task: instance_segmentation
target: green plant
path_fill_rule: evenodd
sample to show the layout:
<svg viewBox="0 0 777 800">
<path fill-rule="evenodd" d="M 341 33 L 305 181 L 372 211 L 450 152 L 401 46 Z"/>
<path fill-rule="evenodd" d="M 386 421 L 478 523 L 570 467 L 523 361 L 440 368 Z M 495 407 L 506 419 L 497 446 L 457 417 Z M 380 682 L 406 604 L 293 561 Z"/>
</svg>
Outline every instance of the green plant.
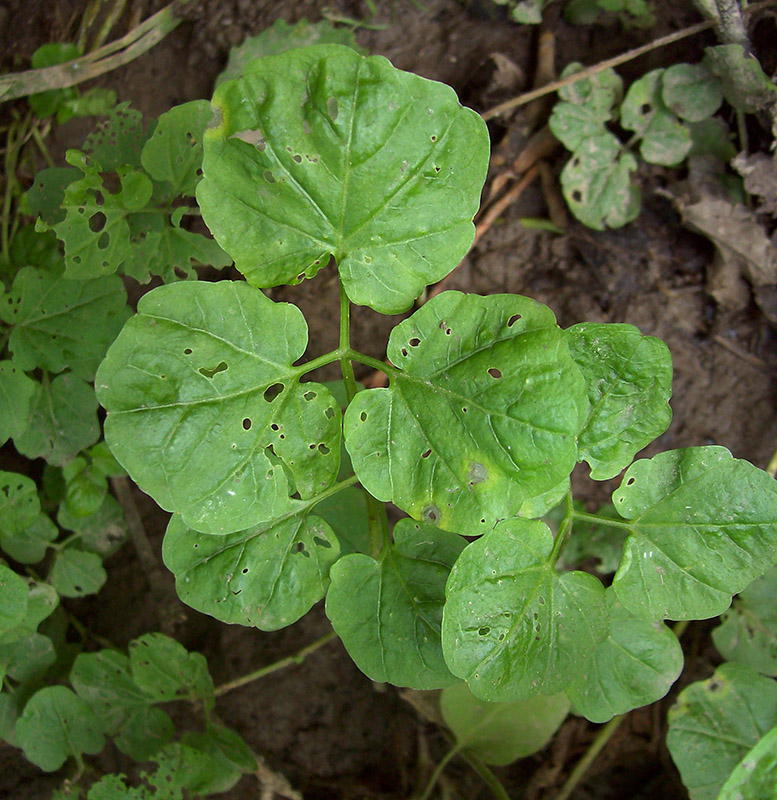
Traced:
<svg viewBox="0 0 777 800">
<path fill-rule="evenodd" d="M 38 490 L 24 475 L 3 475 L 2 549 L 20 565 L 56 553 L 46 580 L 0 565 L 0 643 L 24 642 L 52 654 L 40 659 L 40 673 L 29 677 L 20 657 L 4 657 L 3 738 L 19 743 L 44 770 L 100 749 L 105 734 L 135 758 L 155 758 L 159 785 L 171 771 L 194 782 L 177 785 L 200 795 L 231 781 L 252 761 L 232 733 L 214 733 L 213 690 L 203 659 L 157 633 L 135 640 L 128 657 L 113 650 L 79 655 L 71 665 L 38 637 L 54 639 L 57 597 L 97 590 L 102 577 L 95 537 L 112 513 L 106 480 L 124 470 L 172 516 L 165 536 L 163 558 L 185 603 L 226 622 L 273 630 L 292 624 L 326 596 L 326 613 L 355 663 L 372 679 L 418 689 L 444 688 L 443 711 L 462 751 L 487 775 L 480 762 L 503 763 L 543 746 L 571 705 L 584 716 L 600 722 L 661 698 L 682 669 L 678 639 L 663 621 L 710 618 L 724 612 L 734 596 L 777 561 L 777 490 L 771 477 L 718 446 L 674 450 L 634 462 L 635 455 L 669 426 L 672 362 L 666 346 L 629 325 L 584 323 L 561 330 L 551 310 L 536 301 L 513 295 L 477 296 L 443 291 L 393 329 L 385 361 L 356 351 L 349 340 L 352 304 L 367 306 L 385 315 L 407 311 L 427 285 L 443 278 L 462 260 L 471 240 L 490 144 L 482 119 L 460 106 L 451 88 L 394 69 L 384 58 L 363 56 L 348 46 L 320 45 L 261 58 L 218 87 L 211 103 L 197 102 L 172 109 L 151 130 L 125 106 L 117 106 L 103 132 L 69 153 L 70 169 L 45 171 L 38 178 L 26 202 L 39 215 L 35 246 L 52 247 L 51 230 L 64 244 L 64 265 L 18 268 L 12 288 L 0 300 L 10 355 L 1 377 L 10 419 L 6 431 L 21 452 L 49 462 L 40 496 L 71 536 L 64 538 L 43 512 Z M 308 348 L 307 327 L 299 308 L 270 300 L 262 289 L 338 271 L 340 345 L 301 361 Z M 569 473 L 585 461 L 595 481 L 617 477 L 625 469 L 611 508 L 591 515 L 572 501 Z M 173 732 L 155 703 L 188 698 L 202 711 L 203 731 L 172 742 Z M 489 703 L 546 709 L 549 724 L 531 733 L 507 735 L 472 723 L 486 715 L 497 729 L 513 711 Z M 116 270 L 146 281 L 152 273 L 168 283 L 145 294 L 129 320 Z M 247 281 L 178 280 L 193 276 L 192 260 L 221 265 L 232 259 Z M 618 568 L 608 589 L 597 576 L 575 568 L 589 553 Z M 76 436 L 83 413 L 65 418 L 64 399 L 82 384 L 90 427 Z M 89 380 L 106 410 L 105 438 L 116 461 L 97 442 Z M 354 364 L 388 376 L 388 388 L 359 390 Z M 53 730 L 45 754 L 37 754 L 38 728 L 52 713 L 68 722 Z M 102 777 L 89 797 L 123 796 L 120 776 Z M 180 227 L 182 216 L 200 214 L 218 243 Z M 342 381 L 312 381 L 316 370 L 339 365 Z M 203 756 L 215 758 L 218 778 L 198 777 Z M 24 428 L 31 403 L 48 433 L 40 435 L 37 424 Z M 390 529 L 386 503 L 406 514 Z M 40 684 L 68 676 L 73 689 Z M 149 678 L 149 664 L 177 665 Z M 129 789 L 126 796 L 147 797 L 151 788 Z"/>
<path fill-rule="evenodd" d="M 591 77 L 561 88 L 549 122 L 551 131 L 572 155 L 561 173 L 561 189 L 572 212 L 587 226 L 597 229 L 623 226 L 638 216 L 641 203 L 640 192 L 632 177 L 638 166 L 636 150 L 646 163 L 676 167 L 692 155 L 713 155 L 725 164 L 736 155 L 726 124 L 714 116 L 724 101 L 740 112 L 753 112 L 775 102 L 777 88 L 763 72 L 757 60 L 747 55 L 740 45 L 721 45 L 708 48 L 701 64 L 679 64 L 651 71 L 633 83 L 624 96 L 622 81 L 613 69 L 608 68 Z M 610 127 L 616 120 L 620 128 L 632 134 L 625 144 Z M 569 64 L 561 77 L 575 74 L 583 68 L 578 64 Z"/>
<path fill-rule="evenodd" d="M 586 25 L 596 23 L 603 14 L 614 14 L 625 26 L 642 27 L 651 27 L 655 22 L 655 17 L 651 3 L 641 0 L 569 0 L 564 7 L 564 17 L 573 24 Z M 542 13 L 552 0 L 493 0 L 494 4 L 506 7 L 511 20 L 520 24 L 540 24 L 542 20 Z"/>
</svg>

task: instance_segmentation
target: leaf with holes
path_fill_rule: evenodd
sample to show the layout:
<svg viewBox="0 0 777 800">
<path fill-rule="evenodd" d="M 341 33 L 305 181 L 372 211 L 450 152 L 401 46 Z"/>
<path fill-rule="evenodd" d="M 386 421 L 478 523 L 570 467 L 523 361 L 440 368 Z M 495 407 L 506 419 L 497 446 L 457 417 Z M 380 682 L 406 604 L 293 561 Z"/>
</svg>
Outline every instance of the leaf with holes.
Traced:
<svg viewBox="0 0 777 800">
<path fill-rule="evenodd" d="M 34 523 L 40 511 L 40 504 L 35 483 L 28 477 L 17 473 L 0 471 L 0 533 L 4 536 L 15 536 Z"/>
<path fill-rule="evenodd" d="M 617 138 L 610 132 L 584 139 L 563 169 L 560 178 L 563 194 L 573 214 L 587 226 L 601 231 L 608 227 L 621 227 L 636 218 L 639 213 L 641 196 L 638 188 L 631 184 L 630 174 L 637 169 L 637 162 L 633 155 L 625 152 Z"/>
<path fill-rule="evenodd" d="M 63 466 L 73 459 L 77 453 L 95 443 L 101 434 L 97 414 L 97 401 L 93 387 L 69 372 L 36 385 L 30 408 L 30 420 L 28 428 L 13 440 L 18 451 L 29 458 L 44 458 L 50 465 Z"/>
<path fill-rule="evenodd" d="M 570 474 L 577 456 L 576 436 L 588 411 L 583 378 L 569 354 L 565 338 L 550 309 L 530 299 L 508 295 L 485 297 L 444 291 L 391 331 L 387 358 L 398 367 L 390 371 L 390 388 L 359 392 L 348 407 L 344 422 L 345 440 L 356 473 L 366 489 L 379 500 L 393 502 L 416 519 L 470 536 L 490 530 L 501 519 L 517 515 L 524 501 L 555 487 Z"/>
<path fill-rule="evenodd" d="M 14 326 L 8 342 L 17 368 L 28 371 L 38 367 L 57 374 L 68 367 L 78 377 L 91 381 L 108 347 L 130 314 L 125 290 L 119 278 L 107 277 L 86 281 L 66 280 L 60 270 L 44 270 L 26 266 L 17 273 L 11 291 L 0 299 L 0 319 Z"/>
<path fill-rule="evenodd" d="M 603 723 L 615 716 L 654 702 L 665 696 L 683 668 L 683 654 L 678 639 L 664 623 L 633 616 L 618 602 L 613 589 L 607 589 L 606 593 L 610 615 L 610 629 L 608 637 L 598 645 L 593 657 L 565 689 L 577 713 L 594 722 Z"/>
<path fill-rule="evenodd" d="M 710 446 L 663 452 L 649 460 L 636 461 L 626 472 L 620 487 L 613 495 L 614 507 L 626 521 L 631 533 L 625 544 L 623 558 L 613 582 L 619 601 L 634 614 L 652 619 L 704 619 L 719 615 L 729 607 L 732 597 L 777 561 L 777 487 L 771 477 L 748 462 L 737 460 L 724 447 Z"/>
<path fill-rule="evenodd" d="M 48 579 L 60 595 L 67 597 L 81 597 L 99 592 L 107 579 L 107 574 L 102 565 L 102 560 L 98 555 L 81 550 L 76 547 L 72 546 L 59 551 L 56 556 L 49 572 Z"/>
<path fill-rule="evenodd" d="M 765 675 L 777 676 L 777 609 L 774 602 L 774 598 L 777 592 L 777 566 L 752 582 L 735 598 L 732 607 L 722 616 L 722 624 L 713 630 L 712 637 L 716 647 L 727 660 L 742 663 Z"/>
<path fill-rule="evenodd" d="M 250 283 L 262 287 L 298 282 L 325 267 L 332 254 L 349 300 L 384 313 L 404 312 L 425 287 L 447 275 L 466 254 L 474 238 L 473 216 L 477 210 L 488 163 L 489 142 L 485 124 L 477 114 L 460 106 L 451 88 L 396 69 L 382 56 L 363 57 L 347 46 L 321 45 L 261 58 L 246 67 L 241 78 L 219 85 L 211 102 L 221 115 L 220 125 L 205 132 L 203 178 L 196 193 L 206 224 Z"/>
<path fill-rule="evenodd" d="M 167 510 L 181 512 L 184 524 L 207 533 L 233 533 L 276 518 L 288 509 L 290 487 L 284 470 L 288 471 L 302 499 L 310 498 L 333 483 L 338 471 L 341 433 L 340 412 L 330 392 L 319 384 L 297 382 L 302 370 L 291 366 L 303 353 L 307 343 L 307 325 L 296 306 L 269 301 L 259 290 L 242 282 L 200 283 L 170 284 L 142 296 L 137 311 L 110 349 L 95 379 L 99 398 L 108 412 L 104 435 L 117 459 L 142 489 Z"/>
<path fill-rule="evenodd" d="M 51 686 L 40 690 L 27 703 L 16 725 L 16 736 L 27 758 L 43 770 L 49 772 L 59 769 L 70 755 L 80 759 L 82 754 L 95 754 L 100 752 L 104 745 L 103 725 L 86 702 L 65 686 Z"/>
<path fill-rule="evenodd" d="M 116 172 L 120 166 L 140 167 L 142 150 L 150 131 L 147 131 L 140 111 L 130 108 L 129 102 L 124 102 L 111 109 L 106 118 L 87 137 L 83 149 L 107 172 Z"/>
<path fill-rule="evenodd" d="M 334 628 L 355 663 L 371 680 L 419 689 L 436 689 L 457 682 L 444 663 L 440 641 L 440 627 L 445 596 L 445 584 L 452 566 L 468 542 L 461 536 L 403 519 L 393 528 L 393 545 L 385 548 L 377 560 L 363 554 L 353 554 L 340 559 L 332 569 L 332 583 L 327 594 L 326 612 Z"/>
<path fill-rule="evenodd" d="M 193 196 L 200 178 L 202 158 L 202 141 L 204 133 L 213 113 L 207 100 L 196 100 L 174 107 L 160 116 L 151 136 L 145 144 L 141 153 L 141 163 L 148 175 L 155 181 L 166 184 L 166 192 L 170 197 Z"/>
<path fill-rule="evenodd" d="M 688 154 L 692 145 L 690 132 L 665 105 L 662 96 L 662 90 L 664 70 L 660 69 L 649 72 L 630 86 L 622 104 L 620 120 L 623 127 L 634 132 L 640 139 L 640 153 L 645 160 L 651 163 L 669 166 L 679 164 Z"/>
<path fill-rule="evenodd" d="M 17 436 L 25 430 L 28 424 L 28 416 L 30 401 L 34 392 L 35 384 L 12 360 L 0 361 L 0 445 L 4 444 L 9 438 Z"/>
<path fill-rule="evenodd" d="M 663 342 L 653 337 L 645 336 L 632 325 L 583 323 L 568 328 L 570 352 L 586 379 L 590 408 L 586 422 L 578 437 L 579 459 L 588 462 L 591 467 L 591 478 L 605 480 L 613 477 L 632 462 L 635 454 L 665 431 L 671 420 L 671 409 L 668 403 L 671 393 L 672 371 L 671 353 Z"/>
<path fill-rule="evenodd" d="M 506 765 L 518 759 L 531 755 L 545 747 L 567 716 L 570 706 L 569 700 L 564 693 L 548 696 L 540 696 L 508 703 L 489 703 L 475 697 L 466 684 L 461 683 L 444 689 L 440 696 L 440 706 L 443 718 L 456 737 L 457 747 L 489 764 Z"/>
<path fill-rule="evenodd" d="M 777 724 L 777 683 L 739 664 L 727 662 L 717 669 L 710 679 L 692 684 L 683 690 L 668 715 L 669 726 L 666 740 L 667 746 L 692 800 L 715 800 L 727 778 L 737 764 L 760 739 Z"/>
<path fill-rule="evenodd" d="M 763 800 L 763 798 L 773 798 L 777 784 L 777 725 L 763 737 L 744 757 L 726 781 L 717 800 Z"/>
<path fill-rule="evenodd" d="M 163 556 L 166 566 L 175 574 L 177 592 L 183 602 L 226 623 L 254 626 L 264 630 L 275 630 L 291 624 L 308 612 L 325 594 L 329 581 L 329 569 L 339 556 L 339 545 L 330 526 L 321 518 L 309 514 L 310 503 L 288 498 L 286 507 L 274 520 L 225 536 L 202 534 L 188 528 L 178 513 L 171 519 L 164 539 Z"/>
<path fill-rule="evenodd" d="M 149 633 L 130 642 L 129 653 L 132 675 L 135 682 L 142 691 L 156 702 L 164 702 L 174 699 L 190 698 L 203 700 L 208 707 L 212 706 L 214 686 L 208 670 L 206 659 L 200 653 L 189 653 L 180 643 L 160 633 Z"/>
<path fill-rule="evenodd" d="M 594 577 L 583 572 L 557 573 L 550 558 L 553 545 L 552 533 L 544 523 L 534 520 L 507 520 L 465 549 L 454 566 L 447 584 L 442 629 L 443 650 L 446 662 L 453 673 L 465 680 L 478 698 L 492 702 L 510 702 L 540 695 L 551 695 L 562 691 L 588 663 L 609 629 L 604 586 Z"/>
</svg>

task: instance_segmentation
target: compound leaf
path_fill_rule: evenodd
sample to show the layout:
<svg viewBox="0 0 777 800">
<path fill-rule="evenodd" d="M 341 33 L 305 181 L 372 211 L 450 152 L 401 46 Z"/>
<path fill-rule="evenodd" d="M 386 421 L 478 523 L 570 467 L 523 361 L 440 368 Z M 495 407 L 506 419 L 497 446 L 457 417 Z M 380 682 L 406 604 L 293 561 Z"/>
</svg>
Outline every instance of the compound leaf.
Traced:
<svg viewBox="0 0 777 800">
<path fill-rule="evenodd" d="M 167 184 L 166 188 L 170 197 L 185 196 L 194 196 L 195 189 L 200 177 L 199 173 L 202 161 L 202 141 L 205 130 L 212 116 L 210 104 L 205 100 L 195 100 L 172 108 L 159 117 L 153 133 L 145 144 L 141 153 L 141 162 L 143 167 L 153 180 Z"/>
<path fill-rule="evenodd" d="M 175 699 L 188 698 L 200 698 L 211 704 L 214 689 L 205 657 L 198 653 L 189 653 L 180 643 L 160 633 L 149 633 L 130 642 L 129 651 L 130 662 L 133 678 L 138 687 L 155 702 L 164 702 Z"/>
<path fill-rule="evenodd" d="M 764 800 L 764 798 L 773 798 L 777 784 L 777 727 L 774 727 L 753 747 L 736 767 L 722 788 L 718 800 Z"/>
<path fill-rule="evenodd" d="M 664 104 L 679 117 L 690 122 L 699 122 L 714 115 L 724 100 L 719 81 L 702 65 L 676 64 L 664 70 L 661 88 L 661 94 Z"/>
<path fill-rule="evenodd" d="M 273 520 L 239 532 L 218 536 L 198 533 L 188 528 L 178 513 L 171 519 L 164 539 L 163 556 L 166 566 L 175 574 L 177 592 L 183 602 L 226 623 L 254 626 L 264 630 L 275 630 L 291 624 L 308 612 L 324 595 L 329 581 L 329 569 L 339 556 L 339 545 L 330 526 L 321 518 L 308 514 L 311 504 L 289 498 L 285 509 Z"/>
<path fill-rule="evenodd" d="M 17 436 L 25 430 L 28 424 L 29 405 L 36 385 L 12 360 L 0 361 L 0 445 L 4 444 L 9 438 Z"/>
<path fill-rule="evenodd" d="M 11 291 L 0 299 L 0 318 L 13 325 L 9 343 L 17 367 L 25 371 L 39 367 L 55 374 L 69 367 L 75 375 L 86 380 L 91 380 L 108 347 L 130 314 L 126 301 L 126 292 L 119 278 L 107 277 L 86 281 L 67 281 L 60 271 L 25 267 L 17 274 Z"/>
<path fill-rule="evenodd" d="M 196 194 L 207 225 L 250 283 L 262 287 L 298 282 L 317 273 L 334 256 L 349 300 L 387 314 L 406 310 L 425 287 L 447 275 L 465 255 L 474 237 L 473 216 L 477 209 L 488 162 L 489 143 L 485 125 L 477 114 L 460 106 L 450 87 L 398 70 L 381 56 L 363 57 L 344 45 L 320 45 L 261 58 L 246 67 L 241 78 L 219 85 L 211 102 L 221 115 L 220 125 L 205 132 L 203 175 Z"/>
<path fill-rule="evenodd" d="M 18 451 L 29 458 L 43 458 L 51 465 L 62 466 L 70 462 L 77 453 L 96 442 L 101 434 L 97 414 L 97 400 L 92 386 L 69 372 L 41 384 L 37 382 L 31 404 L 29 425 L 25 431 L 13 440 Z"/>
<path fill-rule="evenodd" d="M 327 594 L 326 611 L 338 636 L 359 668 L 373 680 L 416 689 L 438 689 L 456 681 L 444 663 L 440 641 L 440 627 L 445 596 L 445 584 L 453 564 L 467 543 L 461 536 L 403 519 L 394 528 L 392 545 L 385 548 L 379 559 L 360 554 L 353 554 L 340 559 L 332 568 L 331 585 Z"/>
<path fill-rule="evenodd" d="M 669 726 L 666 741 L 669 750 L 692 800 L 715 800 L 726 780 L 736 765 L 761 738 L 777 724 L 777 683 L 738 663 L 724 663 L 708 680 L 694 683 L 683 690 L 668 715 Z"/>
<path fill-rule="evenodd" d="M 136 317 L 131 318 L 107 354 L 96 378 L 97 395 L 108 412 L 104 435 L 114 454 L 133 479 L 166 510 L 181 512 L 185 525 L 207 533 L 232 533 L 276 518 L 288 508 L 289 482 L 284 471 L 288 470 L 302 499 L 310 498 L 332 483 L 338 472 L 341 434 L 340 413 L 330 392 L 320 384 L 298 382 L 299 370 L 290 365 L 303 354 L 307 343 L 307 325 L 296 306 L 269 301 L 259 290 L 242 282 L 170 284 L 142 296 Z"/>
<path fill-rule="evenodd" d="M 635 219 L 639 212 L 641 198 L 639 189 L 631 184 L 630 173 L 637 169 L 636 159 L 629 153 L 624 152 L 620 143 L 610 132 L 586 138 L 576 150 L 562 171 L 560 178 L 563 194 L 573 214 L 587 226 L 601 231 L 608 227 L 620 227 Z"/>
<path fill-rule="evenodd" d="M 16 736 L 27 758 L 44 771 L 51 772 L 59 769 L 69 756 L 79 757 L 83 754 L 98 754 L 104 746 L 103 725 L 88 704 L 65 686 L 51 686 L 40 690 L 29 700 L 16 724 Z"/>
<path fill-rule="evenodd" d="M 34 523 L 40 512 L 40 504 L 35 483 L 28 477 L 17 473 L 0 471 L 0 534 L 4 537 L 16 536 Z"/>
<path fill-rule="evenodd" d="M 570 151 L 576 150 L 586 139 L 608 133 L 602 119 L 596 116 L 594 112 L 587 106 L 563 101 L 555 104 L 548 125 L 554 136 Z"/>
<path fill-rule="evenodd" d="M 587 420 L 578 437 L 579 459 L 588 462 L 591 467 L 591 478 L 605 480 L 613 477 L 632 462 L 635 454 L 665 431 L 671 420 L 671 409 L 668 402 L 671 393 L 672 371 L 671 353 L 663 342 L 653 337 L 645 336 L 633 325 L 582 323 L 568 329 L 570 353 L 581 370 L 586 381 L 590 406 Z"/>
<path fill-rule="evenodd" d="M 716 647 L 727 660 L 742 663 L 765 675 L 777 676 L 777 607 L 775 607 L 774 598 L 777 591 L 777 566 L 773 568 L 760 577 L 754 580 L 735 598 L 732 607 L 722 616 L 722 624 L 713 630 L 712 637 Z"/>
<path fill-rule="evenodd" d="M 552 533 L 544 523 L 534 520 L 507 520 L 465 549 L 454 566 L 447 584 L 442 629 L 443 650 L 446 662 L 454 674 L 465 679 L 476 697 L 493 702 L 509 702 L 539 695 L 551 695 L 563 690 L 587 663 L 609 630 L 604 586 L 594 577 L 582 572 L 557 573 L 550 559 L 553 543 Z"/>
<path fill-rule="evenodd" d="M 445 722 L 455 735 L 458 747 L 490 764 L 505 765 L 536 752 L 545 746 L 567 716 L 570 706 L 569 700 L 564 693 L 548 696 L 539 696 L 507 703 L 489 703 L 475 697 L 464 682 L 444 689 L 440 696 L 440 707 Z"/>
<path fill-rule="evenodd" d="M 724 447 L 710 446 L 663 452 L 649 460 L 636 461 L 627 471 L 613 499 L 617 512 L 627 520 L 631 534 L 625 543 L 623 559 L 612 583 L 619 599 L 633 614 L 653 619 L 703 619 L 719 615 L 728 608 L 732 596 L 743 589 L 777 560 L 777 488 L 772 477 L 745 461 L 737 460 Z"/>
<path fill-rule="evenodd" d="M 81 597 L 99 592 L 107 579 L 107 574 L 102 565 L 102 560 L 98 555 L 81 550 L 74 547 L 67 547 L 57 553 L 49 574 L 48 579 L 60 595 L 67 597 Z"/>
<path fill-rule="evenodd" d="M 256 36 L 248 37 L 238 46 L 230 49 L 227 65 L 215 80 L 217 86 L 222 82 L 240 77 L 248 64 L 258 58 L 271 55 L 276 55 L 287 50 L 319 44 L 337 44 L 349 47 L 362 55 L 367 55 L 367 51 L 357 45 L 353 31 L 348 28 L 336 28 L 326 20 L 313 23 L 303 19 L 291 26 L 283 20 L 279 19 Z"/>
<path fill-rule="evenodd" d="M 344 426 L 346 446 L 360 481 L 375 498 L 393 502 L 415 519 L 474 536 L 491 529 L 501 519 L 518 515 L 523 502 L 556 487 L 568 476 L 577 457 L 576 437 L 588 408 L 582 377 L 568 352 L 566 341 L 550 309 L 530 299 L 512 295 L 483 297 L 444 291 L 391 331 L 387 356 L 398 369 L 390 371 L 390 387 L 359 392 L 347 409 Z"/>
<path fill-rule="evenodd" d="M 603 723 L 615 716 L 654 702 L 663 697 L 682 671 L 683 665 L 682 649 L 674 633 L 663 623 L 633 616 L 618 602 L 612 589 L 607 589 L 606 593 L 610 615 L 610 629 L 608 637 L 597 647 L 593 657 L 566 688 L 566 693 L 579 714 L 594 722 Z"/>
</svg>

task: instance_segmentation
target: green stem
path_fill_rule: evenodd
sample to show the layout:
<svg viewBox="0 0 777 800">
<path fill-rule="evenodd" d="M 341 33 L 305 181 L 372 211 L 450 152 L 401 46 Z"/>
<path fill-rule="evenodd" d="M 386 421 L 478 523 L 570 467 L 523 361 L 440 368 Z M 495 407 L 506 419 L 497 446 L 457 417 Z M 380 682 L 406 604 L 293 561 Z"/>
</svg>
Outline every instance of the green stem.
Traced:
<svg viewBox="0 0 777 800">
<path fill-rule="evenodd" d="M 574 517 L 574 509 L 571 488 L 565 496 L 565 515 L 561 523 L 557 534 L 554 540 L 553 548 L 550 557 L 550 564 L 555 565 L 559 558 L 571 531 Z"/>
<path fill-rule="evenodd" d="M 428 782 L 424 791 L 417 800 L 428 800 L 434 788 L 448 764 L 460 751 L 460 745 L 457 744 L 449 750 L 436 766 Z"/>
<path fill-rule="evenodd" d="M 339 349 L 326 354 L 298 366 L 294 369 L 295 373 L 295 377 L 300 377 L 306 374 L 322 367 L 340 360 L 342 355 Z"/>
<path fill-rule="evenodd" d="M 601 751 L 616 731 L 627 715 L 623 714 L 615 717 L 602 728 L 586 752 L 577 764 L 557 795 L 554 800 L 567 800 L 570 796 Z"/>
<path fill-rule="evenodd" d="M 352 401 L 358 390 L 351 359 L 357 355 L 350 347 L 350 302 L 341 281 L 340 286 L 340 317 L 339 358 L 348 404 Z M 370 555 L 377 560 L 386 547 L 390 544 L 389 529 L 385 506 L 368 492 L 366 492 L 370 543 Z"/>
<path fill-rule="evenodd" d="M 465 751 L 460 754 L 478 774 L 491 791 L 496 800 L 511 800 L 505 789 L 489 767 L 478 757 Z"/>
<path fill-rule="evenodd" d="M 589 522 L 593 524 L 604 525 L 610 527 L 632 530 L 632 525 L 628 523 L 595 514 L 592 514 L 576 510 L 573 510 L 573 519 L 583 521 Z"/>
<path fill-rule="evenodd" d="M 228 692 L 294 664 L 301 664 L 305 659 L 309 655 L 337 637 L 335 631 L 331 631 L 297 652 L 278 661 L 258 669 L 246 675 L 216 687 L 214 694 L 218 697 Z"/>
<path fill-rule="evenodd" d="M 349 349 L 348 354 L 349 358 L 383 373 L 389 375 L 400 375 L 401 371 L 392 365 L 356 351 Z"/>
</svg>

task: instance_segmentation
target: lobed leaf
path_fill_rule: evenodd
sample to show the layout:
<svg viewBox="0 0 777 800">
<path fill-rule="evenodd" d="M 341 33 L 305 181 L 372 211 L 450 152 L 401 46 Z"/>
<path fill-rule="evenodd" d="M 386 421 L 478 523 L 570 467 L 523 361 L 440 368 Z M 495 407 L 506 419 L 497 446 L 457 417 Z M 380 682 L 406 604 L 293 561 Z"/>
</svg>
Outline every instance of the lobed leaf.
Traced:
<svg viewBox="0 0 777 800">
<path fill-rule="evenodd" d="M 309 514 L 310 504 L 289 498 L 286 507 L 271 521 L 225 536 L 201 534 L 188 528 L 179 514 L 174 515 L 168 526 L 163 545 L 163 558 L 166 566 L 176 575 L 176 591 L 183 602 L 226 623 L 254 626 L 264 630 L 275 630 L 291 624 L 306 614 L 325 594 L 329 581 L 329 569 L 339 556 L 339 544 L 329 524 L 320 518 Z"/>
<path fill-rule="evenodd" d="M 641 197 L 638 188 L 632 185 L 629 174 L 637 169 L 636 159 L 629 153 L 623 152 L 621 144 L 613 134 L 606 133 L 585 139 L 562 170 L 560 178 L 563 193 L 571 211 L 584 224 L 597 230 L 603 230 L 607 227 L 620 227 L 635 219 L 639 212 Z"/>
<path fill-rule="evenodd" d="M 771 477 L 747 462 L 734 459 L 724 447 L 709 446 L 664 452 L 649 460 L 636 461 L 627 471 L 613 499 L 617 512 L 626 519 L 631 533 L 625 544 L 623 559 L 613 581 L 613 586 L 621 603 L 634 614 L 652 619 L 703 619 L 719 615 L 729 606 L 732 597 L 777 560 L 777 489 Z"/>
<path fill-rule="evenodd" d="M 31 404 L 29 425 L 23 433 L 15 437 L 14 443 L 18 451 L 29 458 L 44 458 L 50 465 L 63 466 L 72 460 L 78 453 L 96 442 L 101 434 L 97 414 L 97 400 L 92 386 L 68 371 L 52 379 L 36 384 Z"/>
<path fill-rule="evenodd" d="M 708 680 L 694 683 L 683 690 L 668 715 L 669 727 L 666 740 L 667 746 L 692 800 L 715 800 L 728 777 L 737 764 L 759 740 L 777 724 L 777 684 L 742 665 L 734 663 L 724 663 Z"/>
<path fill-rule="evenodd" d="M 774 567 L 752 582 L 735 598 L 732 607 L 724 613 L 721 624 L 712 631 L 712 637 L 716 647 L 727 660 L 742 663 L 765 675 L 777 676 L 777 608 L 775 608 L 774 599 L 777 588 L 777 567 Z"/>
<path fill-rule="evenodd" d="M 593 657 L 565 689 L 577 713 L 594 722 L 603 723 L 615 716 L 652 703 L 664 697 L 683 669 L 683 655 L 681 646 L 673 632 L 665 624 L 631 615 L 617 600 L 612 588 L 606 590 L 610 620 L 609 636 L 598 645 Z"/>
<path fill-rule="evenodd" d="M 501 519 L 518 515 L 524 502 L 557 487 L 570 473 L 577 456 L 575 437 L 582 424 L 587 404 L 582 377 L 568 353 L 566 340 L 550 309 L 530 299 L 509 295 L 485 297 L 444 291 L 391 331 L 387 356 L 398 368 L 390 372 L 390 388 L 359 392 L 349 406 L 344 420 L 345 443 L 362 486 L 379 500 L 393 502 L 415 519 L 473 536 L 489 530 Z"/>
<path fill-rule="evenodd" d="M 0 299 L 0 318 L 14 326 L 9 342 L 16 366 L 26 372 L 38 367 L 57 374 L 68 367 L 79 378 L 91 380 L 108 347 L 130 315 L 125 290 L 119 278 L 107 277 L 86 281 L 66 280 L 61 271 L 25 267 L 17 273 L 11 291 Z"/>
<path fill-rule="evenodd" d="M 540 696 L 508 703 L 489 703 L 475 697 L 464 682 L 444 689 L 440 696 L 440 706 L 443 718 L 456 737 L 457 747 L 489 764 L 506 765 L 520 758 L 531 755 L 546 746 L 568 714 L 570 706 L 569 700 L 564 693 L 548 696 Z"/>
<path fill-rule="evenodd" d="M 287 513 L 290 492 L 287 469 L 302 499 L 312 497 L 334 481 L 339 465 L 341 429 L 339 412 L 329 390 L 317 383 L 298 383 L 300 371 L 291 365 L 305 352 L 308 327 L 296 306 L 271 302 L 258 290 L 241 282 L 168 284 L 141 297 L 137 315 L 130 320 L 109 351 L 96 377 L 97 396 L 108 411 L 104 434 L 115 456 L 136 482 L 166 510 L 181 512 L 184 524 L 206 533 L 221 534 L 244 530 Z"/>
<path fill-rule="evenodd" d="M 544 523 L 534 520 L 508 520 L 467 547 L 454 565 L 447 585 L 442 627 L 442 643 L 446 662 L 453 673 L 464 679 L 477 697 L 493 702 L 509 702 L 539 695 L 552 695 L 562 691 L 587 664 L 609 629 L 604 587 L 594 576 L 580 572 L 557 574 L 550 559 L 553 543 L 551 532 Z"/>
<path fill-rule="evenodd" d="M 44 771 L 52 772 L 60 768 L 69 756 L 80 758 L 82 754 L 97 754 L 103 749 L 104 739 L 102 723 L 84 700 L 64 686 L 50 686 L 40 690 L 29 700 L 16 724 L 16 736 L 27 758 Z"/>
<path fill-rule="evenodd" d="M 578 437 L 579 460 L 588 462 L 591 467 L 591 478 L 605 480 L 615 476 L 631 463 L 636 453 L 655 439 L 667 429 L 671 420 L 671 409 L 668 402 L 671 393 L 672 371 L 671 354 L 663 341 L 643 334 L 632 325 L 583 323 L 567 328 L 570 352 L 586 380 L 590 408 L 586 422 Z"/>
<path fill-rule="evenodd" d="M 437 689 L 455 682 L 443 658 L 440 640 L 440 627 L 445 596 L 445 584 L 452 566 L 467 543 L 461 536 L 403 519 L 394 527 L 392 545 L 386 547 L 378 560 L 358 553 L 343 557 L 332 568 L 331 585 L 327 594 L 326 613 L 352 659 L 371 680 L 419 689 Z"/>
<path fill-rule="evenodd" d="M 4 444 L 9 438 L 14 437 L 22 433 L 27 427 L 30 401 L 34 392 L 35 384 L 12 360 L 0 361 L 0 445 Z"/>
<path fill-rule="evenodd" d="M 451 88 L 396 69 L 384 57 L 363 57 L 344 45 L 320 45 L 264 57 L 247 66 L 239 79 L 219 85 L 212 101 L 221 123 L 205 132 L 203 177 L 196 194 L 207 225 L 250 283 L 262 287 L 298 282 L 317 273 L 334 256 L 345 291 L 352 302 L 389 314 L 406 310 L 427 285 L 447 275 L 465 255 L 474 238 L 473 220 L 487 168 L 489 145 L 485 124 L 477 114 L 460 106 Z"/>
</svg>

